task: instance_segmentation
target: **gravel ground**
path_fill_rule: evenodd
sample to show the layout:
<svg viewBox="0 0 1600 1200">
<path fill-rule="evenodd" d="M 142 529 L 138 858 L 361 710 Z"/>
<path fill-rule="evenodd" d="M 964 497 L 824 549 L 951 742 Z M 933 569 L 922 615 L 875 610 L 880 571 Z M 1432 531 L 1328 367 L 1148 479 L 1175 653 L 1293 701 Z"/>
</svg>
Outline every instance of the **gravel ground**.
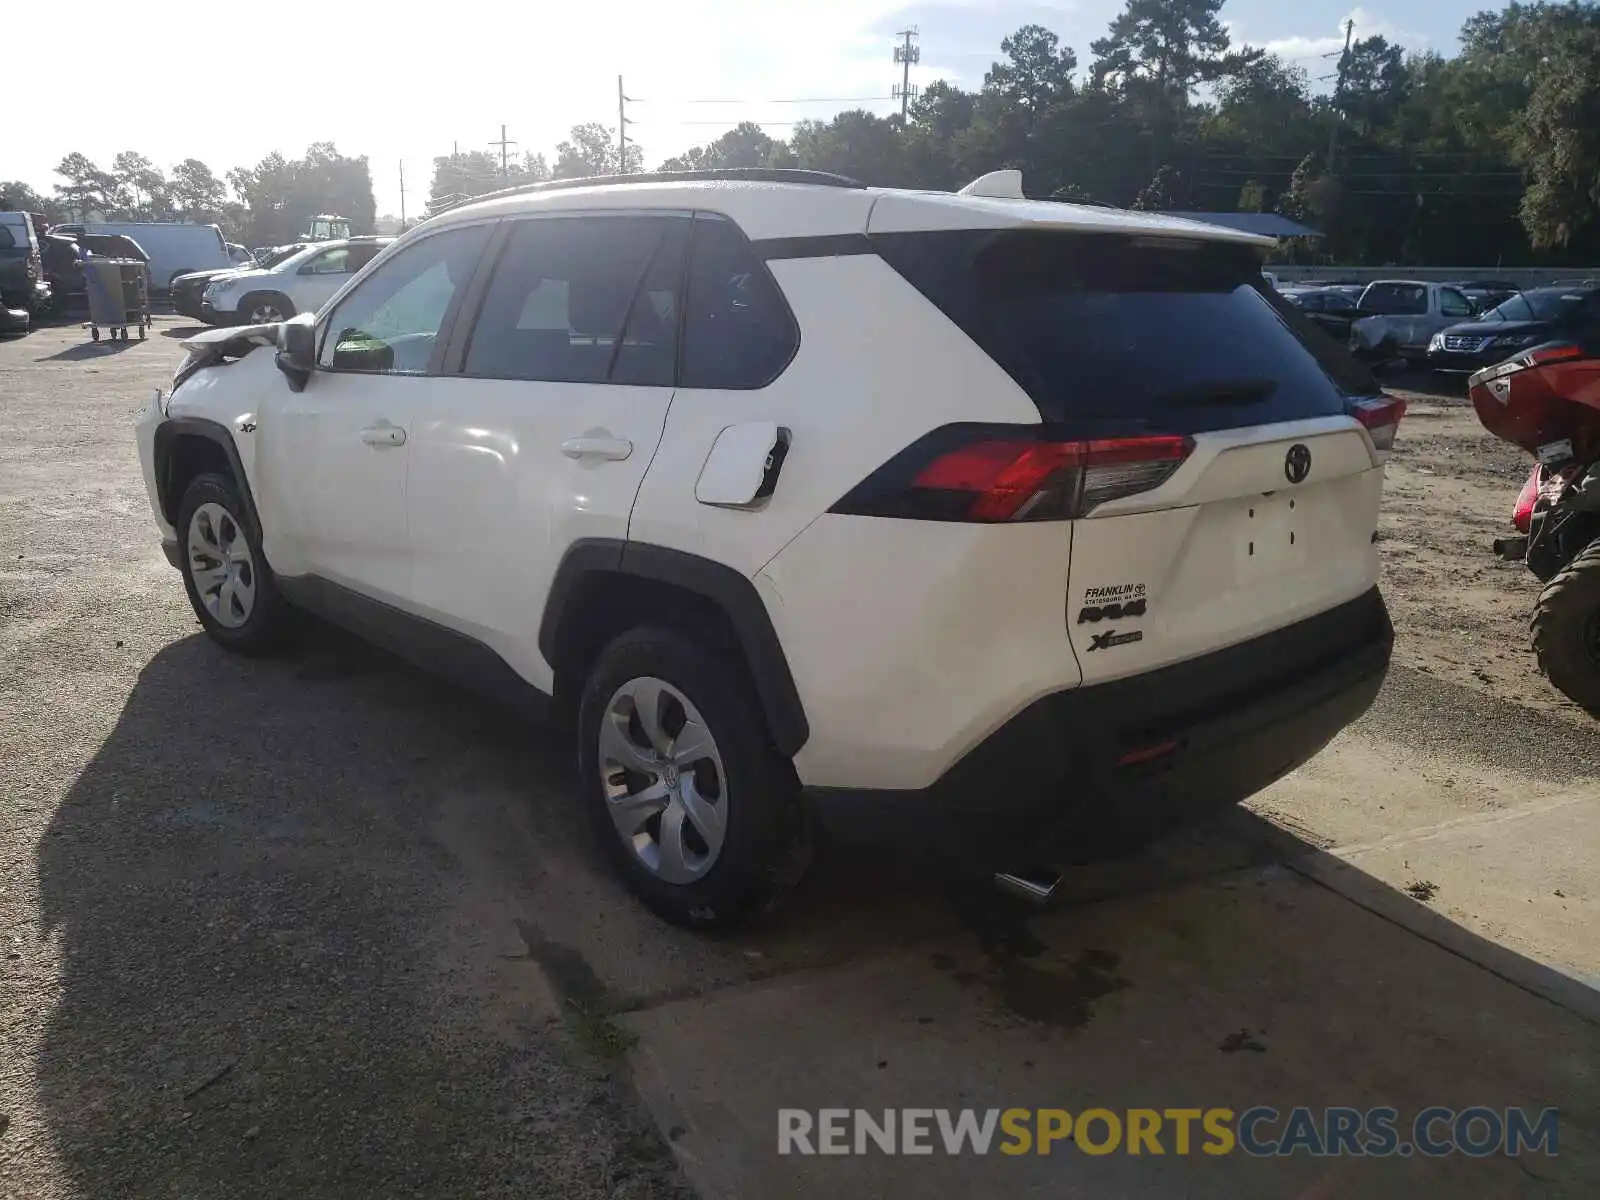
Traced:
<svg viewBox="0 0 1600 1200">
<path fill-rule="evenodd" d="M 564 800 L 566 765 L 548 739 L 345 638 L 316 632 L 292 663 L 253 663 L 221 655 L 205 640 L 156 544 L 130 437 L 133 414 L 177 364 L 176 323 L 164 320 L 148 343 L 90 345 L 77 328 L 46 329 L 0 345 L 0 755 L 6 788 L 0 808 L 0 1198 L 38 1200 L 74 1197 L 669 1197 L 689 1194 L 665 1146 L 642 1113 L 615 1052 L 624 1047 L 581 973 L 540 970 L 551 955 L 531 922 L 520 865 L 496 860 L 495 846 L 527 839 L 575 847 L 582 835 Z"/>
</svg>

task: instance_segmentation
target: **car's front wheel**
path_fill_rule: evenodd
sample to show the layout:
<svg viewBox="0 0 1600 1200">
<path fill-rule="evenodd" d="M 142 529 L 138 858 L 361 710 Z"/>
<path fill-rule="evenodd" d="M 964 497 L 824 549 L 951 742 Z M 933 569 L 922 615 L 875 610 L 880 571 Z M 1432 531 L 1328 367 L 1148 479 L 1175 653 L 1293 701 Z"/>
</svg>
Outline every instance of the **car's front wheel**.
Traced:
<svg viewBox="0 0 1600 1200">
<path fill-rule="evenodd" d="M 280 646 L 290 615 L 278 590 L 233 479 L 227 476 L 209 472 L 198 476 L 189 484 L 180 503 L 177 527 L 185 588 L 196 615 L 212 640 L 237 653 L 260 656 Z"/>
<path fill-rule="evenodd" d="M 578 719 L 580 778 L 584 799 L 603 845 L 627 884 L 653 912 L 675 923 L 705 928 L 732 926 L 766 910 L 801 878 L 812 857 L 812 834 L 792 766 L 772 748 L 759 703 L 736 664 L 667 629 L 637 629 L 620 636 L 603 651 L 583 690 Z"/>
<path fill-rule="evenodd" d="M 295 305 L 286 297 L 276 292 L 250 293 L 240 301 L 237 311 L 239 323 L 245 325 L 262 325 L 283 322 L 295 315 Z"/>
</svg>

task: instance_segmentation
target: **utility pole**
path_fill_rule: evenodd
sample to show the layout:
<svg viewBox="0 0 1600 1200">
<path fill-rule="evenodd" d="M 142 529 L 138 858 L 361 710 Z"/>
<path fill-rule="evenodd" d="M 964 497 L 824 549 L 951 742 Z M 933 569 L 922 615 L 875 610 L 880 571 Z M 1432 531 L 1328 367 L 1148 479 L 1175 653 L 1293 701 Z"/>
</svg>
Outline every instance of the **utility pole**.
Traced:
<svg viewBox="0 0 1600 1200">
<path fill-rule="evenodd" d="M 501 129 L 501 137 L 499 141 L 488 143 L 492 147 L 498 146 L 500 148 L 502 164 L 501 175 L 503 179 L 508 176 L 508 148 L 520 144 L 515 141 L 507 139 L 506 125 L 502 124 Z"/>
<path fill-rule="evenodd" d="M 1349 64 L 1351 42 L 1354 24 L 1353 19 L 1347 19 L 1345 26 L 1345 38 L 1344 47 L 1340 55 L 1333 101 L 1334 119 L 1330 135 L 1327 166 L 1329 174 L 1333 172 L 1340 128 L 1344 117 L 1339 105 L 1342 95 Z"/>
<path fill-rule="evenodd" d="M 629 120 L 626 116 L 626 103 L 631 99 L 625 96 L 622 76 L 620 73 L 617 78 L 618 112 L 618 174 L 628 174 L 627 146 L 628 142 L 626 131 Z"/>
<path fill-rule="evenodd" d="M 406 192 L 403 159 L 399 164 L 400 219 L 401 225 L 401 232 L 404 232 L 406 220 Z"/>
<path fill-rule="evenodd" d="M 913 45 L 913 40 L 919 36 L 918 27 L 912 26 L 894 35 L 903 39 L 903 44 L 894 48 L 894 61 L 902 65 L 902 82 L 892 90 L 892 95 L 901 101 L 902 127 L 906 122 L 908 101 L 916 94 L 916 90 L 909 84 L 909 70 L 911 65 L 920 62 L 920 47 Z"/>
</svg>

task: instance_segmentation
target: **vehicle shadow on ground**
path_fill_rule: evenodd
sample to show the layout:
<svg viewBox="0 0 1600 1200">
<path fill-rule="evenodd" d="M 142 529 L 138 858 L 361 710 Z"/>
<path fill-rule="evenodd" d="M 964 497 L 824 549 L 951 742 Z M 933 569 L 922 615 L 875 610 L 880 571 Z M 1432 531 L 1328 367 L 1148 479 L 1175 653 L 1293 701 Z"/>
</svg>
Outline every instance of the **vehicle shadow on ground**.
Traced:
<svg viewBox="0 0 1600 1200">
<path fill-rule="evenodd" d="M 709 939 L 664 926 L 638 909 L 602 869 L 573 795 L 571 755 L 561 740 L 342 635 L 316 626 L 296 656 L 268 662 L 230 658 L 197 633 L 166 647 L 143 669 L 112 730 L 59 806 L 38 849 L 43 935 L 61 958 L 59 991 L 37 1052 L 38 1092 L 58 1156 L 83 1195 L 129 1198 L 180 1195 L 323 1197 L 588 1195 L 553 1171 L 549 1142 L 595 1098 L 546 1094 L 539 964 L 582 1045 L 601 1055 L 619 1046 L 608 1014 L 649 1009 L 749 983 L 876 961 L 921 946 L 930 977 L 962 979 L 982 991 L 997 1027 L 1033 1029 L 1037 1038 L 1071 1037 L 1093 1021 L 1101 999 L 1131 987 L 1157 1023 L 1184 995 L 1151 991 L 1139 974 L 1150 945 L 1214 956 L 1202 975 L 1212 1007 L 1248 1012 L 1252 998 L 1288 989 L 1374 1063 L 1418 1057 L 1400 1043 L 1418 1032 L 1382 1005 L 1348 1008 L 1350 960 L 1325 958 L 1291 934 L 1292 912 L 1256 917 L 1285 927 L 1255 943 L 1239 938 L 1229 911 L 1182 904 L 1187 930 L 1176 932 L 1169 903 L 1147 910 L 1130 898 L 1172 896 L 1239 871 L 1298 860 L 1313 849 L 1244 812 L 1130 860 L 1077 871 L 1062 908 L 1043 917 L 982 887 L 952 884 L 855 856 L 833 855 L 772 922 L 736 937 Z M 1514 1096 L 1451 1094 L 1438 1102 L 1547 1102 L 1600 1111 L 1593 1083 L 1577 1098 L 1546 1055 L 1600 1060 L 1594 1037 L 1574 1050 L 1569 1015 L 1510 986 L 1475 994 L 1472 1021 L 1527 1052 Z M 1394 938 L 1358 968 L 1398 1002 L 1436 990 L 1435 963 Z M 606 1185 L 609 1196 L 662 1195 L 661 1144 L 645 1139 Z M 807 1020 L 845 1027 L 872 1021 L 841 991 Z M 1102 944 L 1074 945 L 1093 913 L 1116 914 Z M 1348 903 L 1346 938 L 1359 941 L 1373 914 Z"/>
<path fill-rule="evenodd" d="M 1382 371 L 1377 376 L 1380 385 L 1385 388 L 1418 393 L 1443 400 L 1467 403 L 1468 394 L 1467 377 L 1436 374 L 1430 371 L 1412 368 L 1398 369 Z"/>
<path fill-rule="evenodd" d="M 86 338 L 84 342 L 35 360 L 41 362 L 68 361 L 80 361 L 114 356 L 123 353 L 141 341 L 136 334 L 125 340 L 121 339 L 113 340 L 103 334 L 101 339 L 97 341 Z"/>
</svg>

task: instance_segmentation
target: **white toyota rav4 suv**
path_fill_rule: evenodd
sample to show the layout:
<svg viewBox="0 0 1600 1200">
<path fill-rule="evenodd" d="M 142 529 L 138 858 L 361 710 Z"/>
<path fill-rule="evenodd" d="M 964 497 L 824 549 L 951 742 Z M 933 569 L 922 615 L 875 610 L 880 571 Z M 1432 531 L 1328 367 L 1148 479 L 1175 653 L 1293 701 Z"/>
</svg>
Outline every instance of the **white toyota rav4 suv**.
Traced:
<svg viewBox="0 0 1600 1200">
<path fill-rule="evenodd" d="M 173 384 L 138 420 L 139 456 L 162 537 L 201 623 L 223 647 L 254 654 L 278 645 L 292 608 L 319 613 L 463 682 L 551 709 L 574 729 L 584 802 L 630 887 L 662 916 L 695 925 L 729 922 L 765 905 L 800 874 L 816 832 L 935 852 L 975 871 L 1035 865 L 1117 828 L 1147 829 L 1244 798 L 1304 762 L 1373 702 L 1391 655 L 1392 630 L 1379 592 L 1375 534 L 1385 457 L 1402 412 L 1350 358 L 1262 283 L 1260 241 L 1216 226 L 1024 198 L 1014 172 L 985 177 L 958 194 L 871 189 L 833 175 L 753 170 L 546 184 L 488 197 L 427 221 L 391 246 L 319 311 L 280 325 L 200 333 Z"/>
</svg>

